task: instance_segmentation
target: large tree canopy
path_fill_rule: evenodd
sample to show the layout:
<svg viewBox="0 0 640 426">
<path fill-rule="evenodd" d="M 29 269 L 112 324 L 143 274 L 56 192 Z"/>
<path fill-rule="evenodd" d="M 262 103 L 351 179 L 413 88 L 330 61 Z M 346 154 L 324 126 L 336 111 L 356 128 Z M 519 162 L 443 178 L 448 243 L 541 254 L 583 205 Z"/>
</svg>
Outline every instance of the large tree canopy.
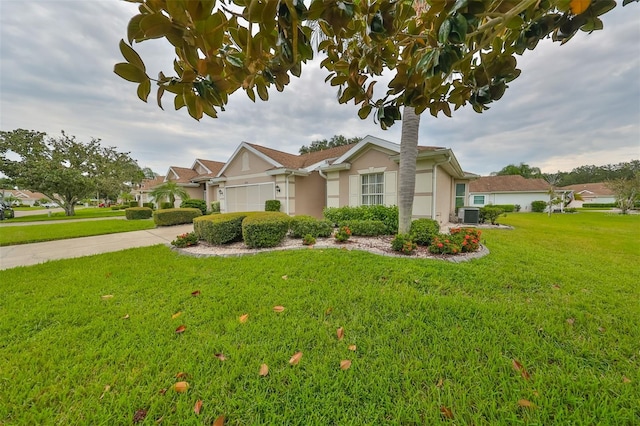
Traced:
<svg viewBox="0 0 640 426">
<path fill-rule="evenodd" d="M 348 138 L 342 135 L 333 135 L 330 140 L 325 139 L 313 141 L 309 146 L 303 145 L 299 150 L 299 154 L 307 154 L 307 153 L 319 151 L 327 149 L 351 144 L 359 142 L 362 138 L 358 137 Z"/>
<path fill-rule="evenodd" d="M 88 143 L 83 143 L 62 132 L 62 136 L 55 138 L 49 137 L 44 133 L 20 129 L 9 132 L 0 131 L 0 171 L 24 188 L 43 193 L 64 208 L 67 215 L 75 215 L 74 206 L 80 199 L 96 194 L 115 195 L 127 187 L 127 184 L 141 182 L 143 175 L 136 162 L 126 153 L 117 152 L 114 147 L 101 147 L 99 139 L 93 139 Z"/>
</svg>

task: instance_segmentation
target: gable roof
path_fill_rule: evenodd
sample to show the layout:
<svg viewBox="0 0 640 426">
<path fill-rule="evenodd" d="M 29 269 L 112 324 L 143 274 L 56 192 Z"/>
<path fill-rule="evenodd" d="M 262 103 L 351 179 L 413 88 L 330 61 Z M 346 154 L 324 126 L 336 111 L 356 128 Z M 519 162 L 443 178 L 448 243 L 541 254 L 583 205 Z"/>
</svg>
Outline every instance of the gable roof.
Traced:
<svg viewBox="0 0 640 426">
<path fill-rule="evenodd" d="M 16 198 L 21 199 L 28 199 L 39 200 L 43 198 L 50 199 L 47 196 L 39 192 L 33 192 L 29 190 L 23 189 L 15 189 L 11 190 L 5 189 L 7 190 L 0 190 L 2 192 L 6 195 L 10 194 Z"/>
<path fill-rule="evenodd" d="M 481 177 L 471 182 L 469 186 L 469 192 L 474 193 L 512 192 L 545 192 L 549 190 L 549 184 L 543 179 L 538 178 L 534 179 L 527 179 L 519 175 L 507 175 L 503 176 L 489 176 Z"/>
<path fill-rule="evenodd" d="M 583 194 L 587 193 L 595 195 L 608 196 L 613 196 L 614 192 L 606 186 L 606 183 L 602 182 L 597 183 L 591 183 L 570 185 L 562 187 L 562 189 L 574 191 L 576 193 Z"/>
<path fill-rule="evenodd" d="M 393 152 L 399 154 L 401 148 L 399 144 L 369 135 L 368 135 L 356 144 L 350 146 L 351 148 L 342 154 L 333 164 L 339 164 L 349 160 L 350 159 L 367 146 L 373 145 Z M 444 147 L 426 146 L 418 146 L 418 155 L 433 152 L 440 150 L 448 150 Z"/>
<path fill-rule="evenodd" d="M 225 165 L 225 163 L 209 160 L 200 159 L 196 159 L 192 165 L 191 169 L 195 171 L 198 164 L 202 166 L 208 172 L 203 174 L 198 174 L 190 179 L 194 182 L 197 182 L 210 179 L 216 177 L 220 171 Z"/>
<path fill-rule="evenodd" d="M 172 181 L 183 184 L 191 184 L 191 179 L 197 176 L 197 172 L 195 170 L 188 168 L 173 166 L 171 166 L 168 171 L 164 181 Z"/>
<path fill-rule="evenodd" d="M 155 186 L 161 185 L 165 180 L 165 176 L 157 176 L 152 179 L 143 179 L 140 185 L 140 186 L 139 190 L 144 191 L 148 191 L 152 190 Z"/>
</svg>

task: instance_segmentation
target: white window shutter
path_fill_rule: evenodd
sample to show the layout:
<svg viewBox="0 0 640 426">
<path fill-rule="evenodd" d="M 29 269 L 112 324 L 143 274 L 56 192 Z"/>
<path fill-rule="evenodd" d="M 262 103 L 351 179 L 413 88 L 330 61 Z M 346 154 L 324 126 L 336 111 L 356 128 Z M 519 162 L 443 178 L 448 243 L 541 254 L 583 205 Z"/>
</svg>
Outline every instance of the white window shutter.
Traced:
<svg viewBox="0 0 640 426">
<path fill-rule="evenodd" d="M 384 173 L 384 204 L 388 206 L 397 205 L 397 171 L 390 171 Z"/>
<path fill-rule="evenodd" d="M 359 200 L 360 192 L 360 175 L 349 175 L 349 206 L 355 207 L 360 205 L 360 198 Z"/>
</svg>

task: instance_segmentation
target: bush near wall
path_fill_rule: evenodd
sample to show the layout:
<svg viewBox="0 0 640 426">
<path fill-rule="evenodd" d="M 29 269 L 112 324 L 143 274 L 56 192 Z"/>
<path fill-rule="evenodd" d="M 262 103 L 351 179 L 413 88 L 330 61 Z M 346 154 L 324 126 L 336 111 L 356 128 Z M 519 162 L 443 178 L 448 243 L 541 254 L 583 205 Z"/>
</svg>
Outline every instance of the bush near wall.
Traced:
<svg viewBox="0 0 640 426">
<path fill-rule="evenodd" d="M 305 215 L 302 215 L 291 218 L 290 225 L 290 233 L 293 238 L 303 238 L 307 235 L 310 235 L 315 238 L 320 237 L 327 237 L 331 236 L 333 230 L 333 226 L 331 222 L 327 220 L 319 220 L 314 217 Z"/>
<path fill-rule="evenodd" d="M 154 221 L 157 226 L 170 226 L 174 225 L 192 223 L 195 217 L 203 216 L 200 210 L 195 208 L 173 208 L 171 209 L 164 209 L 156 211 L 153 214 Z"/>
<path fill-rule="evenodd" d="M 582 206 L 584 208 L 613 208 L 617 207 L 617 203 L 583 203 Z"/>
<path fill-rule="evenodd" d="M 516 206 L 513 204 L 504 204 L 500 205 L 489 205 L 485 207 L 492 207 L 501 209 L 504 213 L 511 213 L 516 211 Z"/>
<path fill-rule="evenodd" d="M 214 213 L 220 213 L 220 201 L 215 201 L 211 202 L 211 212 Z"/>
<path fill-rule="evenodd" d="M 547 205 L 547 202 L 543 201 L 533 201 L 531 204 L 532 212 L 540 212 L 538 213 L 544 212 L 545 209 Z"/>
<path fill-rule="evenodd" d="M 172 203 L 168 202 L 163 202 L 160 204 L 160 208 L 163 209 L 170 209 L 174 208 L 174 205 Z"/>
<path fill-rule="evenodd" d="M 265 203 L 265 211 L 276 212 L 280 212 L 281 206 L 281 202 L 278 200 L 266 200 Z"/>
<path fill-rule="evenodd" d="M 278 212 L 259 212 L 246 217 L 242 223 L 242 235 L 245 245 L 250 248 L 259 248 L 274 247 L 280 244 L 286 235 L 289 229 L 290 218 L 287 214 Z"/>
<path fill-rule="evenodd" d="M 347 221 L 341 222 L 340 221 L 339 226 L 341 228 L 346 226 L 350 229 L 353 236 L 373 236 L 388 235 L 387 227 L 382 221 L 378 220 L 351 220 Z"/>
<path fill-rule="evenodd" d="M 149 208 L 153 210 L 155 208 L 154 203 L 150 202 L 145 202 L 147 203 L 143 203 L 143 207 L 145 207 Z"/>
<path fill-rule="evenodd" d="M 434 237 L 438 235 L 440 231 L 440 226 L 437 221 L 432 219 L 423 218 L 412 221 L 409 234 L 414 242 L 419 245 L 424 246 L 430 245 Z"/>
<path fill-rule="evenodd" d="M 343 222 L 353 220 L 378 220 L 383 222 L 386 227 L 386 234 L 392 235 L 397 233 L 398 225 L 398 206 L 393 206 L 374 205 L 376 206 L 364 206 L 352 207 L 348 206 L 336 208 L 325 208 L 322 213 L 326 219 L 337 225 Z"/>
<path fill-rule="evenodd" d="M 126 209 L 125 210 L 125 215 L 127 220 L 148 219 L 152 217 L 153 213 L 152 209 L 145 207 L 131 207 Z"/>
<path fill-rule="evenodd" d="M 207 206 L 205 201 L 204 200 L 196 199 L 190 199 L 182 201 L 180 207 L 183 208 L 198 208 L 201 212 L 204 216 L 207 212 Z"/>
<path fill-rule="evenodd" d="M 479 222 L 484 224 L 487 220 L 493 225 L 497 224 L 497 220 L 504 212 L 500 207 L 489 205 L 484 207 L 480 208 L 479 213 Z"/>
<path fill-rule="evenodd" d="M 128 203 L 128 207 L 132 208 L 139 207 L 139 205 L 137 201 L 131 201 Z"/>
<path fill-rule="evenodd" d="M 242 239 L 242 223 L 245 218 L 252 213 L 242 212 L 230 213 L 202 216 L 194 219 L 194 231 L 200 240 L 203 240 L 210 244 L 219 245 L 231 243 Z"/>
</svg>

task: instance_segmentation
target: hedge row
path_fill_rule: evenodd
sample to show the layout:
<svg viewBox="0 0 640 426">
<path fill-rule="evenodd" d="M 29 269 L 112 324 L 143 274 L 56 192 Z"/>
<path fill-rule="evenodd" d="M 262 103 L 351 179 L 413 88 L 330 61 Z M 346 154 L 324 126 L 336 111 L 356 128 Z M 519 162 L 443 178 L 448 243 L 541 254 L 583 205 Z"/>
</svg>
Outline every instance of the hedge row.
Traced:
<svg viewBox="0 0 640 426">
<path fill-rule="evenodd" d="M 148 219 L 152 217 L 153 212 L 151 208 L 145 207 L 131 207 L 126 209 L 125 210 L 125 215 L 127 220 Z"/>
<path fill-rule="evenodd" d="M 294 238 L 303 238 L 307 235 L 310 235 L 315 238 L 320 237 L 329 237 L 333 231 L 333 224 L 327 220 L 318 220 L 311 216 L 301 215 L 291 218 L 290 226 L 291 236 Z"/>
<path fill-rule="evenodd" d="M 202 212 L 196 208 L 174 208 L 170 209 L 164 209 L 153 212 L 154 223 L 158 226 L 170 226 L 174 225 L 192 223 L 196 217 L 202 216 Z"/>
<path fill-rule="evenodd" d="M 291 219 L 287 214 L 278 212 L 240 212 L 236 213 L 217 214 L 200 217 L 194 220 L 194 231 L 199 239 L 214 245 L 221 245 L 243 240 L 248 247 L 253 248 L 274 247 L 281 243 L 288 231 Z"/>
<path fill-rule="evenodd" d="M 382 221 L 378 220 L 348 220 L 348 221 L 339 222 L 338 226 L 341 228 L 347 226 L 351 232 L 351 235 L 356 236 L 372 236 L 387 235 L 387 227 Z"/>
<path fill-rule="evenodd" d="M 375 205 L 373 206 L 366 206 L 350 207 L 348 206 L 336 208 L 325 208 L 322 213 L 326 219 L 337 225 L 348 221 L 357 220 L 377 220 L 383 222 L 386 227 L 386 234 L 396 234 L 398 229 L 398 206 L 391 206 Z"/>
</svg>

